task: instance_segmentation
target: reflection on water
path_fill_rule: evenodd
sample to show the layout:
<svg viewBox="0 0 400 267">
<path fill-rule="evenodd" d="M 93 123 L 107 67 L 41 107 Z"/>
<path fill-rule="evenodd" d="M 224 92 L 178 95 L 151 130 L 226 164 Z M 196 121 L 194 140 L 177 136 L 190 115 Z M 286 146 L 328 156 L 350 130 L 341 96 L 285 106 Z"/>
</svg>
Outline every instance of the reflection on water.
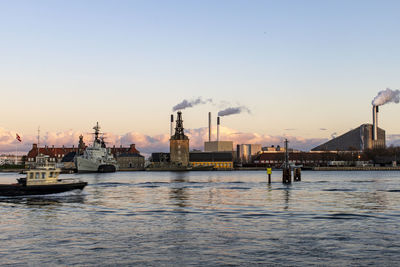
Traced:
<svg viewBox="0 0 400 267">
<path fill-rule="evenodd" d="M 52 205 L 56 205 L 64 203 L 84 203 L 86 193 L 79 190 L 73 190 L 66 192 L 53 194 L 43 195 L 38 195 L 12 196 L 0 196 L 0 202 L 7 203 L 19 204 L 28 205 L 37 205 L 38 207 L 43 206 Z"/>
<path fill-rule="evenodd" d="M 302 172 L 302 182 L 284 185 L 280 181 L 280 172 L 273 173 L 272 183 L 268 184 L 265 172 L 122 172 L 109 174 L 73 174 L 73 176 L 90 182 L 83 192 L 72 192 L 47 196 L 0 198 L 0 255 L 4 265 L 95 265 L 171 265 L 176 266 L 199 265 L 209 266 L 228 265 L 333 265 L 337 266 L 360 265 L 395 266 L 400 259 L 400 172 Z M 4 179 L 15 179 L 14 175 L 7 175 Z"/>
<path fill-rule="evenodd" d="M 286 186 L 283 190 L 284 194 L 284 198 L 285 202 L 284 210 L 289 210 L 290 194 L 291 186 L 289 183 L 288 185 L 284 185 Z"/>
<path fill-rule="evenodd" d="M 179 207 L 186 207 L 186 201 L 189 197 L 189 194 L 186 188 L 184 183 L 186 183 L 189 181 L 187 176 L 188 172 L 171 172 L 172 177 L 171 182 L 171 188 L 170 197 L 173 202 L 173 204 Z"/>
<path fill-rule="evenodd" d="M 0 202 L 7 203 L 17 204 L 21 204 L 31 206 L 35 206 L 39 207 L 57 205 L 61 205 L 64 203 L 79 203 L 83 204 L 85 199 L 85 195 L 81 194 L 77 195 L 78 194 L 71 194 L 73 195 L 68 195 L 58 196 L 54 195 L 50 196 L 42 195 L 44 196 L 28 196 L 14 197 L 10 197 L 0 198 Z"/>
</svg>

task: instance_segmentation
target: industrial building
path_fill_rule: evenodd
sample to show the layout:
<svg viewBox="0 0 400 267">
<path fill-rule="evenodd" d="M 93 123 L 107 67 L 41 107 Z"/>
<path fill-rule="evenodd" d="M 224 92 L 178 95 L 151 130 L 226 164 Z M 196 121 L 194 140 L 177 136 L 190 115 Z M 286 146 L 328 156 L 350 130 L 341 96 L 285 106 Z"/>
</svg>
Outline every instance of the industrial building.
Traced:
<svg viewBox="0 0 400 267">
<path fill-rule="evenodd" d="M 231 141 L 210 141 L 204 143 L 204 151 L 207 152 L 232 152 L 233 150 L 233 142 Z"/>
<path fill-rule="evenodd" d="M 246 164 L 252 162 L 252 158 L 262 151 L 262 145 L 260 144 L 239 144 L 237 145 L 236 154 L 236 161 L 239 163 Z"/>
<path fill-rule="evenodd" d="M 364 124 L 352 130 L 323 144 L 320 145 L 312 149 L 312 151 L 352 151 L 356 150 L 359 151 L 363 151 L 367 149 L 379 148 L 383 148 L 386 146 L 385 141 L 385 132 L 382 128 L 377 128 L 377 139 L 373 141 L 373 125 L 369 124 Z"/>
<path fill-rule="evenodd" d="M 232 152 L 190 152 L 190 163 L 193 167 L 202 166 L 213 166 L 214 169 L 221 170 L 233 169 L 233 156 Z"/>
<path fill-rule="evenodd" d="M 359 161 L 364 160 L 363 155 L 356 151 L 352 153 L 347 151 L 313 151 L 309 152 L 293 151 L 289 151 L 289 163 L 291 164 L 310 167 L 321 166 L 328 166 L 331 162 L 344 161 L 353 163 Z M 272 167 L 281 167 L 284 161 L 284 151 L 264 151 L 257 155 L 253 161 L 255 166 Z"/>
<path fill-rule="evenodd" d="M 191 167 L 208 166 L 213 166 L 214 169 L 220 170 L 224 169 L 225 170 L 234 168 L 233 160 L 233 156 L 232 152 L 206 152 L 194 151 L 189 153 L 189 164 Z M 170 153 L 159 152 L 155 153 L 152 153 L 150 160 L 154 167 L 160 167 L 167 166 L 170 162 Z"/>
<path fill-rule="evenodd" d="M 209 112 L 208 121 L 208 126 L 209 134 L 208 141 L 204 142 L 204 152 L 229 152 L 233 153 L 233 142 L 231 141 L 220 141 L 220 117 L 217 117 L 217 139 L 216 141 L 212 141 L 212 137 L 211 118 L 211 112 Z"/>
<path fill-rule="evenodd" d="M 361 151 L 368 150 L 366 149 L 385 148 L 386 146 L 386 137 L 385 130 L 378 127 L 378 118 L 379 106 L 373 106 L 372 110 L 373 124 L 363 124 L 355 129 L 351 130 L 344 134 L 331 140 L 312 149 L 311 151 L 355 151 L 353 150 Z"/>
</svg>

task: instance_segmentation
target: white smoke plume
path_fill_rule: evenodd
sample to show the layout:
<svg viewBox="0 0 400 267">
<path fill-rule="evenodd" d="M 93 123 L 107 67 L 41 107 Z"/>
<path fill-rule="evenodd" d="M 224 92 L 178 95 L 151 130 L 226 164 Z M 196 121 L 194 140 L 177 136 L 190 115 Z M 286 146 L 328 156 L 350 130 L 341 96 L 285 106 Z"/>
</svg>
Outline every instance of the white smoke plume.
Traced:
<svg viewBox="0 0 400 267">
<path fill-rule="evenodd" d="M 218 112 L 218 116 L 227 116 L 237 114 L 239 114 L 243 112 L 251 113 L 250 109 L 244 106 L 239 106 L 241 107 L 230 107 L 225 109 Z"/>
<path fill-rule="evenodd" d="M 174 106 L 172 110 L 174 111 L 181 110 L 195 106 L 201 104 L 213 103 L 212 99 L 208 99 L 204 100 L 200 97 L 199 97 L 193 100 L 186 100 L 186 99 Z"/>
<path fill-rule="evenodd" d="M 400 101 L 400 90 L 392 90 L 389 88 L 385 89 L 387 90 L 383 90 L 379 92 L 377 96 L 373 99 L 372 104 L 374 106 L 379 106 L 383 105 L 387 103 L 399 103 Z"/>
</svg>

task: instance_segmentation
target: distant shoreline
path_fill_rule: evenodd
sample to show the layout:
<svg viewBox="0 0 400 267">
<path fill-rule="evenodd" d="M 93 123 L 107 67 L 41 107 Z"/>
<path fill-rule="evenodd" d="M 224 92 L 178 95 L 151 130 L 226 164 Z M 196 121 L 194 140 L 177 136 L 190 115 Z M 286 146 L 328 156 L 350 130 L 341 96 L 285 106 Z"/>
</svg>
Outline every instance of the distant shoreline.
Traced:
<svg viewBox="0 0 400 267">
<path fill-rule="evenodd" d="M 27 169 L 0 169 L 0 173 L 4 172 L 5 173 L 19 173 Z"/>
<path fill-rule="evenodd" d="M 396 167 L 374 167 L 370 166 L 368 167 L 315 167 L 308 169 L 302 171 L 400 171 L 400 166 Z M 208 170 L 203 171 L 267 171 L 265 167 L 248 167 L 250 168 L 242 167 L 232 169 Z M 152 172 L 161 171 L 174 171 L 172 170 L 155 170 L 133 169 L 127 170 L 129 169 L 123 169 L 118 172 L 133 172 L 148 171 Z M 24 171 L 27 169 L 0 169 L 0 173 L 19 173 Z M 281 171 L 281 169 L 271 168 L 275 171 Z M 203 170 L 186 170 L 189 171 L 201 171 Z M 62 173 L 72 173 L 66 171 Z"/>
<path fill-rule="evenodd" d="M 315 167 L 311 170 L 316 171 L 400 171 L 400 167 L 373 167 L 369 166 L 371 167 Z"/>
</svg>

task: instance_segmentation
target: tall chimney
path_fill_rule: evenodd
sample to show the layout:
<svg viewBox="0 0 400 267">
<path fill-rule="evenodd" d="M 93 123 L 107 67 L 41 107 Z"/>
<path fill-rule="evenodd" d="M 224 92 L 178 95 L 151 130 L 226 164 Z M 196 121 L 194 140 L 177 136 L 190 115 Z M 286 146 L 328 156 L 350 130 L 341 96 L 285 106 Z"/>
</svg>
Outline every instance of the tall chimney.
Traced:
<svg viewBox="0 0 400 267">
<path fill-rule="evenodd" d="M 170 127 L 170 136 L 174 135 L 173 134 L 173 126 L 174 118 L 173 114 L 171 114 Z"/>
<path fill-rule="evenodd" d="M 208 123 L 209 137 L 209 142 L 211 142 L 211 112 L 209 112 L 208 115 Z"/>
<path fill-rule="evenodd" d="M 218 115 L 217 120 L 217 141 L 219 141 L 220 131 L 220 118 Z"/>
<path fill-rule="evenodd" d="M 373 106 L 373 131 L 372 136 L 373 138 L 371 139 L 376 140 L 378 139 L 378 114 L 379 110 L 378 106 Z"/>
</svg>

